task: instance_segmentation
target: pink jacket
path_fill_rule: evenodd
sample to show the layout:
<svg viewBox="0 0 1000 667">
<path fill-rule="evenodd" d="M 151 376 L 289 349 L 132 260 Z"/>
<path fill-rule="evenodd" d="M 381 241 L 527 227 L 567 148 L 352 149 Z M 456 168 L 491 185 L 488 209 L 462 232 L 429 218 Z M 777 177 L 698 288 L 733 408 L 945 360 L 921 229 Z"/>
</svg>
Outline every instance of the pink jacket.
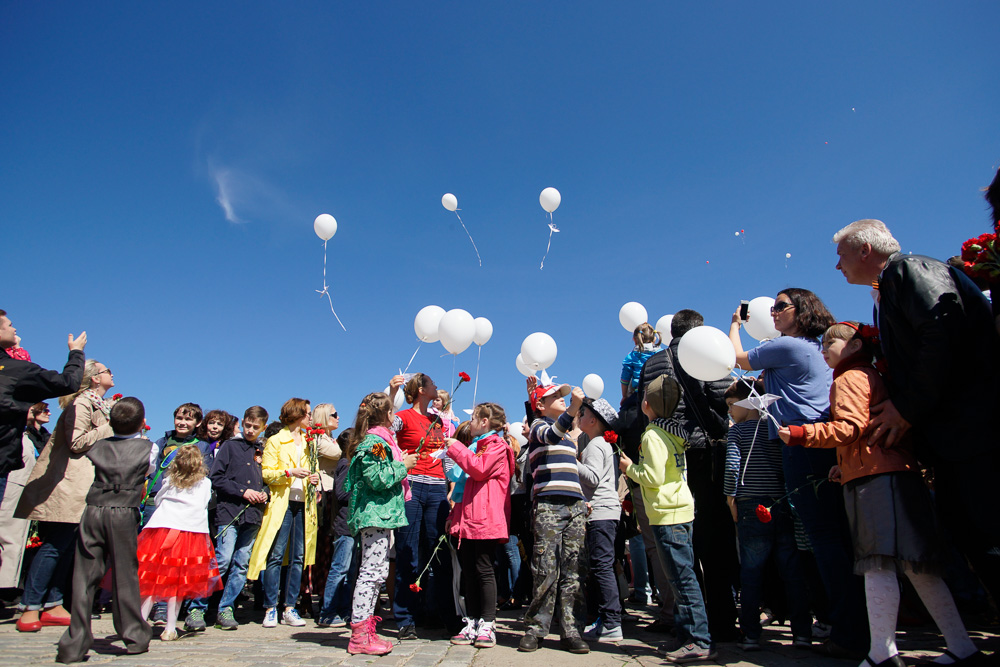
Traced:
<svg viewBox="0 0 1000 667">
<path fill-rule="evenodd" d="M 509 444 L 501 437 L 495 434 L 476 442 L 477 452 L 473 453 L 463 444 L 454 441 L 447 449 L 447 454 L 468 476 L 464 488 L 463 499 L 454 506 L 450 516 L 451 524 L 449 532 L 461 539 L 498 540 L 506 541 L 509 537 L 509 527 L 511 508 L 509 486 L 514 464 L 514 454 Z"/>
</svg>

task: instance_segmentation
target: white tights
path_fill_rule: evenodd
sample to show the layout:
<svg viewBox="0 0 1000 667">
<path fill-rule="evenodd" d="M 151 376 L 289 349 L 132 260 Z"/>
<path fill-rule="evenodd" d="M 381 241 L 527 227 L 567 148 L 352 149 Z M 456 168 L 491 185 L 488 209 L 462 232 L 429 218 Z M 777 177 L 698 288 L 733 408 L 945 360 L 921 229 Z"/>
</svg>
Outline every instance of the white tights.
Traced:
<svg viewBox="0 0 1000 667">
<path fill-rule="evenodd" d="M 175 632 L 179 613 L 179 604 L 176 597 L 172 597 L 167 600 L 167 621 L 164 633 Z M 154 598 L 151 596 L 144 599 L 142 603 L 141 610 L 142 618 L 148 619 L 154 603 Z"/>
<path fill-rule="evenodd" d="M 898 653 L 895 637 L 900 595 L 897 576 L 894 570 L 879 569 L 865 572 L 865 589 L 871 640 L 869 656 L 873 662 L 880 663 Z M 918 574 L 907 571 L 907 576 L 944 637 L 949 651 L 960 659 L 976 653 L 976 649 L 968 635 L 947 585 L 939 576 L 930 574 Z M 953 660 L 945 654 L 934 661 L 939 664 L 952 664 Z M 863 661 L 860 667 L 867 667 L 868 663 Z"/>
</svg>

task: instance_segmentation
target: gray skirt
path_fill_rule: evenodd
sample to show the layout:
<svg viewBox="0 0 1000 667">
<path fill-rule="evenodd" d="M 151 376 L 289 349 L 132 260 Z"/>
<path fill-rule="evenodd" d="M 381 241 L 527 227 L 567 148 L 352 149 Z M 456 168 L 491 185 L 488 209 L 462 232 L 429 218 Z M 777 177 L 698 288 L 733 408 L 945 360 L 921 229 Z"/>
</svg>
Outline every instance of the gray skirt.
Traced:
<svg viewBox="0 0 1000 667">
<path fill-rule="evenodd" d="M 886 569 L 896 571 L 937 572 L 941 558 L 942 546 L 931 496 L 919 473 L 903 471 L 885 473 L 852 480 L 843 486 L 844 498 L 854 548 L 855 574 L 863 575 L 867 571 Z"/>
</svg>

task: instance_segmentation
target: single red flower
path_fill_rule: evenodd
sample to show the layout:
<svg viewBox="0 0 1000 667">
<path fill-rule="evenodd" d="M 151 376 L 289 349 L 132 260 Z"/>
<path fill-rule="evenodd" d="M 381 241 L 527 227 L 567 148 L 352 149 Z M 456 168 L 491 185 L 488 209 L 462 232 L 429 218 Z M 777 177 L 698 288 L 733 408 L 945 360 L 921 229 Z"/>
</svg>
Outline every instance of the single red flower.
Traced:
<svg viewBox="0 0 1000 667">
<path fill-rule="evenodd" d="M 121 400 L 123 398 L 123 394 L 119 393 L 117 393 L 112 396 L 112 400 L 115 401 Z"/>
<path fill-rule="evenodd" d="M 142 429 L 143 431 L 147 431 L 151 430 L 151 427 L 144 421 L 144 423 Z"/>
<path fill-rule="evenodd" d="M 462 381 L 467 382 L 471 380 L 470 376 L 467 373 L 463 372 L 459 372 L 459 377 Z"/>
<path fill-rule="evenodd" d="M 603 439 L 610 444 L 615 444 L 618 440 L 618 434 L 614 431 L 609 430 L 604 432 Z"/>
<path fill-rule="evenodd" d="M 410 590 L 414 592 L 419 592 L 423 589 L 418 584 L 414 583 L 409 585 Z"/>
<path fill-rule="evenodd" d="M 761 522 L 766 523 L 770 522 L 772 520 L 772 516 L 769 508 L 762 505 L 758 505 L 755 511 L 758 518 Z"/>
</svg>

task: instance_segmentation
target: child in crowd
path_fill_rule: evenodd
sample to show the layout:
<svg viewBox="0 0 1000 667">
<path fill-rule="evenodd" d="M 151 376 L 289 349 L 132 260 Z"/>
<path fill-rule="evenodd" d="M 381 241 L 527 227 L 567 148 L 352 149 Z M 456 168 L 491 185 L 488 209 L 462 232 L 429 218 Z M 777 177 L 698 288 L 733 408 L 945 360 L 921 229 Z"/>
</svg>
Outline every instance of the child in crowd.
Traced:
<svg viewBox="0 0 1000 667">
<path fill-rule="evenodd" d="M 261 578 L 264 591 L 265 615 L 262 625 L 267 629 L 278 625 L 277 605 L 281 581 L 282 562 L 287 550 L 288 566 L 285 577 L 283 623 L 295 627 L 305 626 L 295 607 L 300 589 L 303 567 L 313 564 L 315 559 L 317 527 L 316 502 L 306 502 L 306 493 L 314 493 L 319 483 L 319 474 L 311 472 L 308 466 L 309 458 L 303 431 L 310 427 L 310 403 L 304 399 L 292 398 L 284 403 L 279 418 L 284 427 L 266 442 L 263 453 L 262 476 L 270 491 L 270 500 L 265 509 L 259 534 L 253 545 L 247 576 L 250 580 Z"/>
<path fill-rule="evenodd" d="M 567 436 L 581 407 L 584 395 L 580 388 L 573 389 L 570 407 L 566 409 L 564 397 L 571 392 L 569 385 L 546 385 L 535 387 L 531 393 L 530 411 L 538 416 L 532 423 L 528 441 L 528 460 L 533 483 L 532 492 L 535 500 L 534 545 L 532 552 L 533 598 L 524 619 L 527 629 L 519 644 L 518 651 L 529 652 L 537 650 L 541 641 L 548 633 L 555 615 L 560 628 L 562 647 L 572 653 L 589 653 L 589 646 L 580 636 L 580 627 L 585 619 L 578 619 L 575 607 L 582 596 L 581 561 L 586 532 L 587 510 L 577 469 L 577 445 Z"/>
<path fill-rule="evenodd" d="M 624 454 L 619 463 L 621 471 L 640 486 L 644 505 L 656 542 L 657 553 L 666 572 L 675 598 L 675 631 L 683 646 L 666 653 L 667 662 L 684 663 L 713 660 L 716 656 L 709 631 L 705 604 L 695 570 L 692 538 L 694 517 L 694 500 L 686 481 L 685 432 L 682 424 L 672 417 L 680 399 L 680 386 L 673 378 L 666 374 L 656 377 L 647 387 L 640 408 L 650 421 L 642 435 L 639 461 L 634 463 Z"/>
<path fill-rule="evenodd" d="M 352 586 L 349 576 L 354 563 L 355 541 L 348 526 L 350 496 L 346 489 L 346 481 L 350 464 L 349 458 L 342 454 L 333 472 L 333 486 L 331 494 L 336 502 L 336 512 L 332 522 L 333 540 L 330 568 L 324 589 L 323 601 L 319 618 L 317 622 L 317 627 L 344 627 L 351 618 L 351 596 Z M 346 452 L 350 439 L 355 431 L 349 427 L 337 437 L 337 447 L 342 452 Z"/>
<path fill-rule="evenodd" d="M 439 416 L 443 422 L 443 435 L 446 437 L 454 437 L 458 421 L 452 409 L 450 393 L 439 389 L 437 393 L 437 397 L 432 401 L 432 405 L 429 412 Z"/>
<path fill-rule="evenodd" d="M 388 394 L 379 392 L 367 395 L 360 404 L 345 455 L 350 462 L 345 489 L 349 496 L 348 525 L 352 534 L 361 538 L 361 564 L 354 590 L 351 627 L 352 633 L 347 652 L 354 654 L 384 655 L 392 651 L 392 642 L 378 638 L 374 613 L 381 585 L 388 575 L 391 531 L 407 524 L 404 508 L 404 482 L 408 471 L 416 466 L 418 455 L 412 452 L 402 457 L 392 432 L 393 406 Z"/>
<path fill-rule="evenodd" d="M 587 524 L 586 543 L 592 587 L 597 599 L 598 619 L 583 634 L 585 640 L 613 643 L 623 639 L 621 616 L 622 610 L 615 567 L 615 546 L 618 524 L 621 518 L 621 503 L 618 492 L 619 471 L 615 461 L 615 454 L 609 441 L 616 442 L 617 437 L 610 428 L 619 415 L 605 399 L 584 398 L 577 421 L 581 430 L 590 439 L 581 453 L 578 468 L 582 489 L 591 509 Z"/>
<path fill-rule="evenodd" d="M 767 424 L 762 422 L 758 411 L 738 404 L 751 396 L 751 383 L 737 380 L 727 389 L 724 397 L 734 424 L 728 432 L 725 474 L 722 487 L 738 530 L 740 556 L 740 623 L 744 636 L 738 646 L 747 651 L 759 650 L 761 634 L 760 612 L 765 567 L 773 551 L 780 574 L 784 581 L 789 608 L 794 645 L 805 648 L 811 644 L 811 622 L 806 583 L 799 558 L 790 503 L 786 501 L 776 502 L 785 495 L 781 445 L 768 437 Z M 768 507 L 771 519 L 766 522 L 757 516 L 757 506 Z M 753 386 L 757 396 L 765 393 L 763 381 L 753 380 Z"/>
<path fill-rule="evenodd" d="M 143 404 L 136 398 L 128 397 L 117 401 L 110 411 L 109 421 L 115 435 L 109 439 L 99 441 L 85 454 L 94 465 L 94 481 L 87 495 L 76 547 L 73 575 L 73 600 L 70 625 L 58 643 L 57 661 L 67 663 L 84 661 L 92 644 L 91 617 L 94 599 L 101 581 L 110 566 L 113 600 L 114 625 L 125 644 L 128 655 L 147 652 L 152 631 L 141 612 L 137 552 L 138 508 L 142 499 L 144 482 L 148 469 L 151 443 L 141 435 L 145 414 Z"/>
<path fill-rule="evenodd" d="M 216 521 L 224 526 L 215 539 L 220 576 L 225 577 L 225 586 L 219 604 L 216 627 L 223 630 L 236 630 L 240 624 L 235 620 L 234 607 L 237 597 L 244 587 L 251 551 L 263 517 L 263 507 L 268 499 L 267 487 L 263 483 L 261 460 L 257 453 L 257 440 L 268 419 L 268 412 L 262 406 L 253 406 L 245 411 L 242 423 L 242 433 L 240 437 L 225 441 L 218 450 L 210 474 L 211 484 L 217 495 Z"/>
<path fill-rule="evenodd" d="M 156 506 L 150 500 L 162 489 L 164 475 L 172 460 L 174 452 L 181 446 L 198 442 L 196 430 L 203 420 L 203 411 L 197 403 L 185 403 L 176 408 L 173 414 L 174 420 L 174 429 L 168 432 L 154 443 L 152 448 L 149 462 L 152 469 L 147 486 L 147 492 L 143 502 L 143 519 L 142 526 L 146 525 Z"/>
<path fill-rule="evenodd" d="M 831 470 L 830 478 L 843 484 L 845 503 L 854 546 L 855 572 L 864 576 L 871 640 L 870 651 L 863 665 L 903 666 L 894 640 L 899 602 L 898 573 L 905 573 L 946 640 L 947 650 L 934 664 L 975 664 L 985 660 L 968 635 L 948 587 L 937 573 L 942 545 L 935 526 L 933 504 L 919 471 L 909 438 L 889 448 L 869 444 L 871 408 L 888 399 L 888 390 L 873 364 L 877 343 L 877 329 L 854 322 L 840 322 L 830 327 L 823 336 L 823 357 L 835 373 L 830 392 L 831 421 L 780 428 L 779 437 L 790 446 L 837 448 L 838 465 Z"/>
<path fill-rule="evenodd" d="M 222 586 L 208 525 L 207 507 L 211 496 L 211 487 L 201 450 L 194 445 L 184 445 L 173 451 L 166 475 L 166 481 L 155 497 L 156 510 L 138 538 L 137 550 L 140 593 L 144 599 L 142 605 L 142 618 L 148 617 L 155 601 L 167 601 L 166 627 L 159 639 L 165 641 L 177 640 L 176 624 L 181 602 L 186 599 L 205 598 Z"/>
<path fill-rule="evenodd" d="M 637 389 L 641 370 L 646 360 L 659 349 L 659 339 L 658 335 L 649 323 L 644 322 L 635 328 L 633 335 L 634 349 L 623 359 L 621 378 L 622 401 Z"/>
<path fill-rule="evenodd" d="M 452 491 L 453 508 L 450 517 L 450 534 L 458 537 L 458 550 L 462 571 L 465 575 L 465 627 L 450 640 L 454 644 L 473 645 L 477 648 L 489 648 L 496 645 L 495 628 L 497 601 L 497 586 L 493 563 L 499 543 L 508 541 L 511 504 L 509 490 L 515 463 L 515 455 L 505 436 L 507 419 L 502 407 L 494 403 L 481 403 L 474 408 L 469 424 L 472 441 L 469 447 L 457 440 L 449 440 L 447 454 L 464 474 Z"/>
</svg>

